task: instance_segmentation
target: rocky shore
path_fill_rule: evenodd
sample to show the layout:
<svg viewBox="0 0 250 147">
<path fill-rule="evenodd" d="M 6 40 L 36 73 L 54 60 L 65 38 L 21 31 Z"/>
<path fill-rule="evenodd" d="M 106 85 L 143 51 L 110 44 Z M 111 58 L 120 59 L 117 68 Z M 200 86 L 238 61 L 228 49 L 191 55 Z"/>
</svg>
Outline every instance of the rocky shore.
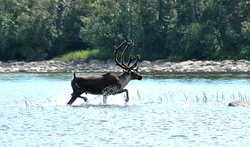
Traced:
<svg viewBox="0 0 250 147">
<path fill-rule="evenodd" d="M 233 101 L 235 102 L 231 102 L 227 105 L 230 106 L 234 107 L 241 106 L 250 106 L 250 101 Z"/>
<path fill-rule="evenodd" d="M 250 61 L 242 60 L 235 61 L 231 60 L 215 61 L 190 61 L 192 60 L 181 62 L 170 62 L 163 60 L 149 61 L 143 60 L 145 61 L 140 62 L 139 67 L 140 65 L 139 71 L 143 73 L 172 73 L 170 72 L 177 73 L 198 73 L 202 72 L 217 73 L 215 72 L 221 73 L 232 72 L 237 73 L 250 73 Z M 7 72 L 74 72 L 72 71 L 79 72 L 118 72 L 123 71 L 119 67 L 114 64 L 113 60 L 103 61 L 96 60 L 82 61 L 66 61 L 66 62 L 55 60 L 50 60 L 46 61 L 42 61 L 30 62 L 18 61 L 0 62 L 0 72 L 4 73 Z"/>
</svg>

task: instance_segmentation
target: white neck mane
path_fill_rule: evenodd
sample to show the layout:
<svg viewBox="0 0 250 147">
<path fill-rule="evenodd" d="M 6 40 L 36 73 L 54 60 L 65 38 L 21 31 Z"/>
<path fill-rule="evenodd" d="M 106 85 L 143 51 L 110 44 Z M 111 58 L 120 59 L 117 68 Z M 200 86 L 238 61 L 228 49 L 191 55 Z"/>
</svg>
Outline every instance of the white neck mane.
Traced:
<svg viewBox="0 0 250 147">
<path fill-rule="evenodd" d="M 127 76 L 121 76 L 120 79 L 121 88 L 123 89 L 131 80 L 131 76 L 129 75 Z"/>
</svg>

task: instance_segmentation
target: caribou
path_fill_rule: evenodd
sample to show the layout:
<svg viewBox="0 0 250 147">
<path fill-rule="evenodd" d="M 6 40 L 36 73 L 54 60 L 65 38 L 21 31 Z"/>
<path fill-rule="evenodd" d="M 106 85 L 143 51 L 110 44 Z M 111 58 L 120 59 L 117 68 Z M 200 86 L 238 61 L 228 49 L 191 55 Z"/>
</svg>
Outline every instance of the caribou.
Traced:
<svg viewBox="0 0 250 147">
<path fill-rule="evenodd" d="M 106 73 L 102 75 L 98 75 L 86 76 L 77 77 L 75 73 L 73 73 L 73 78 L 71 82 L 71 86 L 73 90 L 73 93 L 71 94 L 71 98 L 68 102 L 67 105 L 72 105 L 74 101 L 78 98 L 82 98 L 86 102 L 88 101 L 87 97 L 80 96 L 84 93 L 86 94 L 103 95 L 103 103 L 106 104 L 107 96 L 119 94 L 125 92 L 126 94 L 126 98 L 125 100 L 126 104 L 129 100 L 129 97 L 128 90 L 124 89 L 128 83 L 132 80 L 141 80 L 142 76 L 138 73 L 138 61 L 140 60 L 140 56 L 139 55 L 135 56 L 130 56 L 127 63 L 125 63 L 124 59 L 126 58 L 124 57 L 129 48 L 133 45 L 133 41 L 123 41 L 118 47 L 114 46 L 114 60 L 117 66 L 121 67 L 123 69 L 123 73 Z M 120 54 L 120 63 L 118 58 L 119 54 L 118 51 L 122 49 L 123 47 L 123 51 Z"/>
</svg>

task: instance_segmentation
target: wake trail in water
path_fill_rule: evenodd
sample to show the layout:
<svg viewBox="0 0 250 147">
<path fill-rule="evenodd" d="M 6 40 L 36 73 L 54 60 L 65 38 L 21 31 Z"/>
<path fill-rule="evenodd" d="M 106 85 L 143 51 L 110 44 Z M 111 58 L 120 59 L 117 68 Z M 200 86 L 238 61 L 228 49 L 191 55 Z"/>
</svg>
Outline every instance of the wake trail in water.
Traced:
<svg viewBox="0 0 250 147">
<path fill-rule="evenodd" d="M 77 98 L 75 102 L 74 102 L 72 106 L 75 107 L 87 107 L 94 106 L 92 107 L 98 106 L 102 107 L 121 106 L 127 106 L 128 104 L 128 103 L 126 104 L 124 100 L 124 96 L 120 95 L 112 95 L 108 97 L 107 102 L 106 104 L 103 104 L 103 97 L 100 95 L 93 95 L 89 94 L 87 95 L 83 95 L 85 96 L 89 99 L 88 100 L 86 103 L 83 99 L 79 98 Z M 53 107 L 64 106 L 68 106 L 67 103 L 70 99 L 70 95 L 62 94 L 63 95 L 59 95 L 52 99 L 55 99 L 55 101 L 53 101 L 45 103 L 38 104 L 34 103 L 33 102 L 26 99 L 25 99 L 23 103 L 17 104 L 12 104 L 0 105 L 0 108 L 21 108 L 40 107 Z"/>
<path fill-rule="evenodd" d="M 46 107 L 61 106 L 66 106 L 67 104 L 67 102 L 69 98 L 69 96 L 62 95 L 60 96 L 55 96 L 57 97 L 52 99 L 56 99 L 55 101 L 47 102 L 48 103 L 44 103 L 38 104 L 40 103 L 34 103 L 26 98 L 24 101 L 18 104 L 12 104 L 0 105 L 0 108 L 11 108 L 15 107 L 20 108 L 38 107 Z"/>
</svg>

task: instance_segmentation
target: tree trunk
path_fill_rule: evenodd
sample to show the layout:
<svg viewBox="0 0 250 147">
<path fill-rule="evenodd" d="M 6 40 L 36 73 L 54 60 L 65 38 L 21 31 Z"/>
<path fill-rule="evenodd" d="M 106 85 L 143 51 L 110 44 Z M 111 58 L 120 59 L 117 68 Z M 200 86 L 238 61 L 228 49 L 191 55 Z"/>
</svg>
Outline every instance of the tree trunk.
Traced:
<svg viewBox="0 0 250 147">
<path fill-rule="evenodd" d="M 145 49 L 145 38 L 144 33 L 143 18 L 143 4 L 142 0 L 139 0 L 139 6 L 138 4 L 139 8 L 139 28 L 140 32 L 139 32 L 141 39 L 141 48 L 144 53 Z"/>
<path fill-rule="evenodd" d="M 191 3 L 192 9 L 192 22 L 195 23 L 197 22 L 196 11 L 196 0 L 192 0 L 192 5 Z"/>
<path fill-rule="evenodd" d="M 6 7 L 6 0 L 2 0 L 2 14 L 5 15 Z"/>
<path fill-rule="evenodd" d="M 128 3 L 128 13 L 129 17 L 128 15 L 129 19 L 128 22 L 129 20 L 128 33 L 128 38 L 131 39 L 133 38 L 132 31 L 132 16 L 131 12 L 132 14 L 132 9 L 131 0 L 129 0 Z"/>
<path fill-rule="evenodd" d="M 58 51 L 60 48 L 61 41 L 62 29 L 63 19 L 63 15 L 65 8 L 63 0 L 59 0 L 57 7 L 56 16 L 56 36 L 57 34 L 55 42 L 55 47 Z"/>
</svg>

